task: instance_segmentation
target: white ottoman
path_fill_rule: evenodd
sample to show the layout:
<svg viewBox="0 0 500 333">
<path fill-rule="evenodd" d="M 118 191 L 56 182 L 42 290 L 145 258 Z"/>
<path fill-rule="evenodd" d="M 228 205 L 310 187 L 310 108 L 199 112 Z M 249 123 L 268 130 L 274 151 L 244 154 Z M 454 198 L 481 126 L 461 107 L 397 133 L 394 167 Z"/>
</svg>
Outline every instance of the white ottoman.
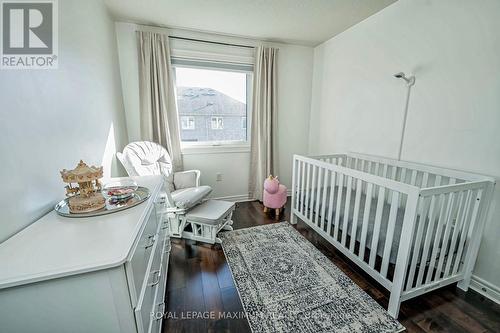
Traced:
<svg viewBox="0 0 500 333">
<path fill-rule="evenodd" d="M 185 217 L 185 226 L 182 234 L 182 238 L 195 240 L 212 244 L 217 243 L 222 243 L 221 239 L 216 237 L 218 232 L 223 229 L 226 230 L 233 230 L 232 226 L 233 222 L 231 219 L 235 206 L 234 202 L 230 202 L 218 200 L 209 200 L 188 211 Z M 185 231 L 188 224 L 191 226 L 192 231 Z"/>
</svg>

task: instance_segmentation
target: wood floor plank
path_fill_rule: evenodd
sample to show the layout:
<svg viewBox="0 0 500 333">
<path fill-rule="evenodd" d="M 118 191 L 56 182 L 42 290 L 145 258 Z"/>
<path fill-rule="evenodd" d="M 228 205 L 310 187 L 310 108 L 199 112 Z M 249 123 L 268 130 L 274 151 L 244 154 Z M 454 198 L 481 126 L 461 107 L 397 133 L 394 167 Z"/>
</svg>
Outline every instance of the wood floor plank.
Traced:
<svg viewBox="0 0 500 333">
<path fill-rule="evenodd" d="M 212 245 L 172 238 L 172 250 L 170 261 L 166 299 L 167 312 L 171 315 L 164 320 L 163 332 L 227 332 L 246 333 L 251 331 L 247 321 L 244 317 L 243 308 L 228 265 L 220 245 Z M 408 333 L 477 332 L 500 332 L 500 307 L 470 289 L 466 294 L 452 285 L 434 291 L 402 303 L 399 320 L 406 328 Z M 333 246 L 305 224 L 300 222 L 294 227 L 359 286 L 382 306 L 387 307 L 390 293 L 338 251 Z M 242 202 L 236 204 L 236 209 L 233 215 L 234 229 L 239 229 L 276 222 L 273 213 L 265 214 L 261 202 Z M 213 319 L 182 319 L 181 314 L 194 311 L 209 312 L 214 311 L 220 314 Z M 279 220 L 289 222 L 289 203 Z M 243 317 L 235 318 L 233 313 L 238 313 Z M 171 317 L 173 311 L 177 315 L 177 319 Z"/>
</svg>

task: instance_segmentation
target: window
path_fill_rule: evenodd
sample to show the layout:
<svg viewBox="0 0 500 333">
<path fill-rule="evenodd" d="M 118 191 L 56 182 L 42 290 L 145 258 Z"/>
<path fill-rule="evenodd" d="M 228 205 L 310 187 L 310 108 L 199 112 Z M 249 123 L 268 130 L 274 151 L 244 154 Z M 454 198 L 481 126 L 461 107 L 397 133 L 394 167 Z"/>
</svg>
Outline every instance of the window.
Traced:
<svg viewBox="0 0 500 333">
<path fill-rule="evenodd" d="M 195 121 L 194 117 L 190 116 L 181 116 L 181 129 L 184 130 L 194 130 L 195 128 Z"/>
<path fill-rule="evenodd" d="M 249 146 L 249 133 L 246 119 L 249 115 L 250 109 L 249 103 L 251 99 L 252 73 L 252 65 L 244 65 L 229 63 L 201 61 L 181 58 L 172 58 L 175 76 L 178 114 L 181 125 L 180 135 L 181 139 L 181 146 L 185 148 L 191 146 L 217 146 L 226 145 Z"/>
<path fill-rule="evenodd" d="M 223 117 L 212 117 L 211 120 L 211 129 L 224 129 Z"/>
</svg>

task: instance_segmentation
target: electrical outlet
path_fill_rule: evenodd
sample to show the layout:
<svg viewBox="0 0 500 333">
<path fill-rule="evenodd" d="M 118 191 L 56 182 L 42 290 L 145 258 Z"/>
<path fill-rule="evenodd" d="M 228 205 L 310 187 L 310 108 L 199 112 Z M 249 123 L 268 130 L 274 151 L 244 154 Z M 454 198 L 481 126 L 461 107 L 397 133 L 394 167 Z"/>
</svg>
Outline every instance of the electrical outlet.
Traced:
<svg viewBox="0 0 500 333">
<path fill-rule="evenodd" d="M 222 181 L 223 180 L 222 173 L 217 173 L 216 176 L 216 181 Z"/>
</svg>

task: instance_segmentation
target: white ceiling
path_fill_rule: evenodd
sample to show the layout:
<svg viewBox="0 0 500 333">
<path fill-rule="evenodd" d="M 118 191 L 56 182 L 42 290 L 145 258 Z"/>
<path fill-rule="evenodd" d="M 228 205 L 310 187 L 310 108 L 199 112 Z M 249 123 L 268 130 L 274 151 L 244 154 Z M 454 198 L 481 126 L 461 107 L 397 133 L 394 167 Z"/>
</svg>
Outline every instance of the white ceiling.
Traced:
<svg viewBox="0 0 500 333">
<path fill-rule="evenodd" d="M 117 19 L 139 23 L 157 25 L 237 36 L 254 38 L 266 40 L 314 46 L 338 34 L 396 1 L 397 0 L 139 0 L 105 0 L 112 13 Z"/>
</svg>

